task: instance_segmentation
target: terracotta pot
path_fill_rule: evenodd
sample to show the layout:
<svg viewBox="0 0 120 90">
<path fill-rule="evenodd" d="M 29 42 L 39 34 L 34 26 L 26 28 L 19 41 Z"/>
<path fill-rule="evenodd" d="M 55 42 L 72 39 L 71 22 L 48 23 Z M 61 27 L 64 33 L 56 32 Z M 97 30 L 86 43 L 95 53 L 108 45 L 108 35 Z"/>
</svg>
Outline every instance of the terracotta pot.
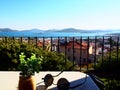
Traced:
<svg viewBox="0 0 120 90">
<path fill-rule="evenodd" d="M 20 76 L 19 78 L 19 82 L 18 86 L 19 90 L 36 90 L 36 85 L 35 81 L 34 76 L 26 77 Z"/>
</svg>

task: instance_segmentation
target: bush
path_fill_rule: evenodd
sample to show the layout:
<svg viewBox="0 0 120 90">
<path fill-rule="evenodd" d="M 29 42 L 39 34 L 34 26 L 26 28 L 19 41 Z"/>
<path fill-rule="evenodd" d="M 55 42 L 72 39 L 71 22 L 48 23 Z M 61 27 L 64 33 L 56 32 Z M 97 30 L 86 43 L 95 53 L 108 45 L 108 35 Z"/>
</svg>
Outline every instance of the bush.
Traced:
<svg viewBox="0 0 120 90">
<path fill-rule="evenodd" d="M 106 72 L 114 74 L 115 73 L 120 73 L 119 69 L 120 67 L 120 61 L 118 56 L 118 61 L 117 59 L 117 54 L 114 52 L 112 52 L 111 54 L 111 58 L 109 61 L 109 56 L 110 58 L 109 54 L 106 54 L 104 58 L 103 57 L 103 62 L 100 58 L 99 62 L 95 68 L 95 70 L 101 71 L 102 72 Z M 118 54 L 119 57 L 120 55 L 120 54 Z"/>
<path fill-rule="evenodd" d="M 120 88 L 120 81 L 119 80 L 111 79 L 112 80 L 108 79 L 104 79 L 103 82 L 104 80 L 105 86 L 103 90 L 119 90 Z"/>
<path fill-rule="evenodd" d="M 44 56 L 43 61 L 43 65 L 42 63 L 43 70 L 46 70 L 44 71 L 49 70 L 53 70 L 51 71 L 58 70 L 69 70 L 69 69 L 72 65 L 73 64 L 69 61 L 67 59 L 65 63 L 65 56 L 63 54 L 59 54 L 55 52 L 45 52 L 43 58 Z"/>
<path fill-rule="evenodd" d="M 43 56 L 43 60 L 42 67 L 44 67 L 40 70 L 68 70 L 69 68 L 72 64 L 73 63 L 67 60 L 66 61 L 65 63 L 65 56 L 62 54 L 60 54 L 56 52 L 50 52 L 46 51 L 39 47 L 36 48 L 35 46 L 31 44 L 29 45 L 26 43 L 19 43 L 19 42 L 7 39 L 7 41 L 1 40 L 0 43 L 0 56 L 1 54 L 0 63 L 0 70 L 3 71 L 14 70 L 18 70 L 18 66 L 20 62 L 19 59 L 19 54 L 22 52 L 24 52 L 26 56 L 26 58 L 31 56 L 31 53 L 33 53 L 38 57 L 42 55 Z"/>
</svg>

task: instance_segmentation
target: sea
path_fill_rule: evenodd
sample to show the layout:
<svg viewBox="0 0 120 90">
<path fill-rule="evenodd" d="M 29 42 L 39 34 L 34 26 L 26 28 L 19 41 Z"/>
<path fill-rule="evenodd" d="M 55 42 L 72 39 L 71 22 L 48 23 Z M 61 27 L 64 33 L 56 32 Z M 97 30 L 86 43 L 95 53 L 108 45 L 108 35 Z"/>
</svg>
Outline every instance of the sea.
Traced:
<svg viewBox="0 0 120 90">
<path fill-rule="evenodd" d="M 0 36 L 3 37 L 1 36 L 14 37 L 86 37 L 90 36 L 88 37 L 102 36 L 109 36 L 113 35 L 117 33 L 118 34 L 119 33 L 120 35 L 120 30 L 115 30 L 109 31 L 105 30 L 107 31 L 92 32 L 86 33 L 88 32 L 83 33 L 85 32 L 80 33 L 72 32 L 73 33 L 69 32 L 47 32 L 43 33 L 45 32 L 41 33 L 37 33 L 29 32 L 25 33 L 21 32 L 0 32 Z"/>
</svg>

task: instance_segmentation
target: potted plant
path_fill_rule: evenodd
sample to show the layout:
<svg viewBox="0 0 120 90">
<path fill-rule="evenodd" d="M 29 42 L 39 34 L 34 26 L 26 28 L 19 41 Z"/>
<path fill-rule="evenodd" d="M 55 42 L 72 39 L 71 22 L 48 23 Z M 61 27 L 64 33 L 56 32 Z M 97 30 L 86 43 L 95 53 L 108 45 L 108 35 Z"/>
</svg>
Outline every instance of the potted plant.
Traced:
<svg viewBox="0 0 120 90">
<path fill-rule="evenodd" d="M 36 90 L 36 86 L 35 81 L 33 77 L 34 74 L 39 72 L 41 68 L 41 64 L 43 59 L 42 55 L 41 57 L 36 57 L 36 56 L 33 52 L 29 58 L 27 58 L 25 54 L 22 52 L 19 56 L 20 60 L 19 69 L 20 70 L 19 83 L 18 88 L 19 86 L 19 90 Z"/>
</svg>

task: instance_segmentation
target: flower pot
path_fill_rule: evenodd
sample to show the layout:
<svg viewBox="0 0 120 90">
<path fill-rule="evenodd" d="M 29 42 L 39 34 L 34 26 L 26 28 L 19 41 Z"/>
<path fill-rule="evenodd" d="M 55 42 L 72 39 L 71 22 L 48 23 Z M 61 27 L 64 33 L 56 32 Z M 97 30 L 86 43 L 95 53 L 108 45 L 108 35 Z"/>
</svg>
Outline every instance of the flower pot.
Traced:
<svg viewBox="0 0 120 90">
<path fill-rule="evenodd" d="M 18 83 L 19 90 L 36 90 L 36 85 L 35 80 L 33 76 L 26 77 L 22 76 L 20 76 L 19 79 L 19 85 Z"/>
</svg>

